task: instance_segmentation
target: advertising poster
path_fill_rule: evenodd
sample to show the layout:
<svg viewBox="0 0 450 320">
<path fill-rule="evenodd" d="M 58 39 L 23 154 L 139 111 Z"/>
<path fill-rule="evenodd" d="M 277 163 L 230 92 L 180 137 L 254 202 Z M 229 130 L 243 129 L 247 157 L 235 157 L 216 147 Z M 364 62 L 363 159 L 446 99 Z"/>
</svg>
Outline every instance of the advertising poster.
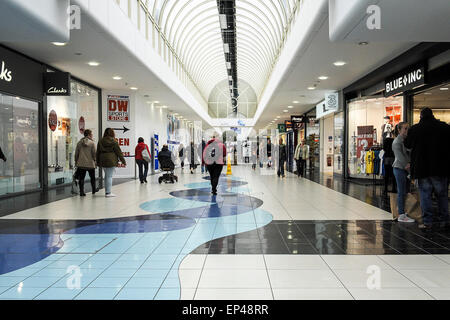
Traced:
<svg viewBox="0 0 450 320">
<path fill-rule="evenodd" d="M 117 122 L 130 122 L 130 96 L 108 95 L 107 100 L 107 120 Z"/>
<path fill-rule="evenodd" d="M 106 122 L 103 129 L 110 128 L 114 130 L 116 141 L 117 141 L 127 163 L 125 166 L 120 161 L 116 169 L 115 176 L 120 177 L 133 177 L 135 173 L 134 149 L 136 144 L 134 136 L 134 125 L 130 119 L 132 105 L 130 101 L 130 96 L 122 95 L 107 95 L 106 104 Z"/>
<path fill-rule="evenodd" d="M 374 141 L 374 130 L 373 126 L 358 126 L 357 129 L 357 158 L 359 159 L 361 155 L 361 153 L 365 148 L 370 147 L 373 145 Z"/>
</svg>

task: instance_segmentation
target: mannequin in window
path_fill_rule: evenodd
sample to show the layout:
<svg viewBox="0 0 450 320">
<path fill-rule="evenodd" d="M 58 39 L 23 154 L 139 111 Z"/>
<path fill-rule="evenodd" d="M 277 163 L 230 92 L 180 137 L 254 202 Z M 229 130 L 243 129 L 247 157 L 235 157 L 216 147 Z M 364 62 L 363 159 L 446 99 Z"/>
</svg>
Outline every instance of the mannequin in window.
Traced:
<svg viewBox="0 0 450 320">
<path fill-rule="evenodd" d="M 384 119 L 384 123 L 381 128 L 382 136 L 382 140 L 384 143 L 384 139 L 387 138 L 393 138 L 393 127 L 389 116 L 385 116 Z"/>
</svg>

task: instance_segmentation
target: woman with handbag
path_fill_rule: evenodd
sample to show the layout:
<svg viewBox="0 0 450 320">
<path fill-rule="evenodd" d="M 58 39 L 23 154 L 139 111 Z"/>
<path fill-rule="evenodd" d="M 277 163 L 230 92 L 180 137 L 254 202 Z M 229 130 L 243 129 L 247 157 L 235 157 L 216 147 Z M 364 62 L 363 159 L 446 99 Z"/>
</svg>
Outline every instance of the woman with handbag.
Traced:
<svg viewBox="0 0 450 320">
<path fill-rule="evenodd" d="M 111 193 L 113 176 L 115 169 L 118 165 L 119 159 L 123 165 L 127 165 L 119 145 L 115 138 L 115 134 L 113 128 L 106 128 L 102 139 L 98 142 L 97 149 L 97 166 L 102 167 L 105 173 L 105 196 L 108 198 L 115 197 L 115 195 Z"/>
<path fill-rule="evenodd" d="M 147 183 L 147 179 L 146 178 L 148 174 L 149 163 L 151 160 L 150 152 L 148 147 L 149 146 L 144 143 L 144 140 L 141 136 L 138 140 L 138 143 L 135 149 L 135 160 L 139 168 L 139 177 L 141 184 L 146 183 Z"/>
</svg>

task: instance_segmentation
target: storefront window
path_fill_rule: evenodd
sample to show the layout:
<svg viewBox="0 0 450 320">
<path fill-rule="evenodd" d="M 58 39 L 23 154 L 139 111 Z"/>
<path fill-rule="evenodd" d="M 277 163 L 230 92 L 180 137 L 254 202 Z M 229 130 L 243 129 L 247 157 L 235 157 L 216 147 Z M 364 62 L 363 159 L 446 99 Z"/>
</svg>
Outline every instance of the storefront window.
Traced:
<svg viewBox="0 0 450 320">
<path fill-rule="evenodd" d="M 311 168 L 315 167 L 319 168 L 320 164 L 320 159 L 319 155 L 320 151 L 320 144 L 319 146 L 320 140 L 319 141 L 320 133 L 320 121 L 315 118 L 315 110 L 314 112 L 307 114 L 308 120 L 306 127 L 306 142 L 309 146 L 310 154 L 310 164 L 306 164 Z"/>
<path fill-rule="evenodd" d="M 379 166 L 373 164 L 374 159 L 379 153 L 375 152 L 382 148 L 383 139 L 389 137 L 393 137 L 393 131 L 395 127 L 403 118 L 403 96 L 387 98 L 368 98 L 348 103 L 348 169 L 350 177 L 365 178 L 373 178 L 374 175 L 379 176 L 382 170 Z M 367 151 L 374 151 L 374 153 L 367 154 Z"/>
<path fill-rule="evenodd" d="M 339 174 L 343 174 L 343 157 L 344 149 L 343 151 L 344 131 L 344 113 L 340 112 L 334 116 L 334 166 L 333 168 L 335 173 Z"/>
<path fill-rule="evenodd" d="M 96 140 L 99 136 L 98 123 L 98 91 L 73 80 L 71 84 L 72 96 L 51 96 L 47 97 L 48 130 L 48 178 L 50 186 L 69 183 L 72 183 L 73 170 L 75 166 L 74 159 L 74 155 L 77 143 L 83 136 L 84 129 L 91 129 Z"/>
<path fill-rule="evenodd" d="M 426 107 L 431 108 L 436 119 L 450 124 L 450 83 L 433 88 L 414 96 L 413 123 L 415 124 L 420 121 L 420 111 Z"/>
<path fill-rule="evenodd" d="M 12 96 L 0 94 L 0 146 L 8 161 L 0 160 L 0 195 L 11 193 L 23 192 L 40 188 L 39 169 L 39 150 L 38 103 Z"/>
</svg>

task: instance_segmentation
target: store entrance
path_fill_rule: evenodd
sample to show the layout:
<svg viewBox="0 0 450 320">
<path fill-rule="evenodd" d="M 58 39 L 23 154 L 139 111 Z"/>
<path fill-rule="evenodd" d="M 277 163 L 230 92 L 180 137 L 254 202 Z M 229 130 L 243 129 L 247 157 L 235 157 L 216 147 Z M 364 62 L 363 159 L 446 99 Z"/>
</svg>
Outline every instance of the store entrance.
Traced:
<svg viewBox="0 0 450 320">
<path fill-rule="evenodd" d="M 427 107 L 433 110 L 433 113 L 436 119 L 450 124 L 450 82 L 430 89 L 414 96 L 413 100 L 414 104 L 413 111 L 413 124 L 417 124 L 420 120 L 420 113 L 423 108 Z"/>
</svg>

